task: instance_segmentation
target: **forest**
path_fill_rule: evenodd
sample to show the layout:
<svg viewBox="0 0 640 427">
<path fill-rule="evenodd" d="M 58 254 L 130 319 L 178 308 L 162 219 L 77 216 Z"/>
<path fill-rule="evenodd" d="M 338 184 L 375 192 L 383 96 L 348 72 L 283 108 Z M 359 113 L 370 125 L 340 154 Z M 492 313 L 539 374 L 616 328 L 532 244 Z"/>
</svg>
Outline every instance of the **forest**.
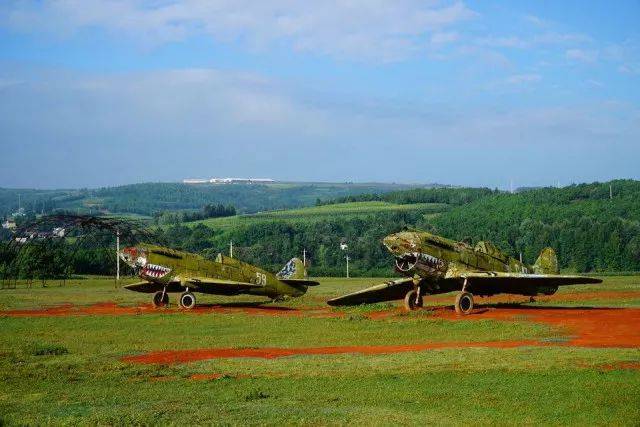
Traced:
<svg viewBox="0 0 640 427">
<path fill-rule="evenodd" d="M 533 263 L 542 249 L 548 245 L 556 249 L 562 270 L 570 272 L 615 272 L 640 270 L 640 181 L 618 180 L 607 183 L 580 184 L 566 187 L 533 189 L 513 194 L 486 189 L 416 189 L 379 195 L 362 195 L 357 200 L 386 200 L 404 203 L 445 202 L 451 207 L 441 212 L 425 214 L 417 211 L 383 212 L 357 216 L 347 215 L 312 221 L 277 221 L 243 224 L 231 229 L 218 229 L 199 224 L 194 227 L 179 225 L 164 230 L 166 239 L 185 249 L 213 253 L 225 250 L 232 239 L 237 252 L 245 260 L 275 269 L 290 257 L 306 249 L 312 262 L 313 275 L 336 275 L 343 274 L 346 254 L 338 248 L 341 242 L 348 243 L 353 273 L 361 275 L 392 275 L 392 262 L 380 243 L 383 236 L 406 227 L 425 230 L 454 239 L 472 241 L 489 240 L 514 257 L 522 255 L 525 262 Z"/>
<path fill-rule="evenodd" d="M 208 204 L 233 205 L 239 213 L 250 213 L 271 210 L 310 206 L 320 201 L 365 193 L 381 193 L 418 187 L 413 185 L 378 183 L 284 183 L 262 184 L 203 184 L 163 183 L 141 183 L 137 184 L 92 189 L 52 190 L 15 189 L 0 188 L 0 217 L 5 217 L 21 208 L 27 213 L 43 214 L 61 211 L 72 211 L 84 214 L 132 214 L 146 216 L 151 216 L 166 212 L 189 211 L 198 210 Z"/>
<path fill-rule="evenodd" d="M 328 204 L 337 210 L 342 202 L 374 200 L 392 201 L 398 204 L 439 203 L 437 211 L 414 210 L 366 209 L 359 213 L 348 213 L 332 216 L 318 216 L 314 208 L 296 210 L 295 217 L 272 215 L 261 221 L 239 221 L 232 226 L 218 227 L 215 221 L 210 223 L 177 221 L 163 226 L 154 226 L 159 240 L 175 248 L 201 253 L 211 259 L 219 252 L 226 252 L 231 241 L 234 245 L 234 256 L 275 271 L 293 256 L 299 256 L 306 249 L 311 275 L 344 276 L 346 255 L 350 257 L 351 274 L 363 276 L 391 276 L 393 262 L 380 243 L 385 235 L 406 228 L 425 230 L 454 239 L 472 241 L 489 240 L 514 257 L 522 255 L 525 262 L 533 263 L 541 250 L 548 245 L 556 249 L 562 270 L 568 272 L 623 272 L 640 270 L 640 181 L 618 180 L 613 182 L 572 185 L 562 188 L 542 188 L 523 191 L 514 194 L 487 189 L 461 188 L 414 189 L 383 194 L 372 193 L 350 198 L 341 198 Z M 107 273 L 96 258 L 103 256 L 100 251 L 75 251 L 72 265 L 76 273 Z M 341 242 L 348 245 L 346 252 L 340 249 Z"/>
</svg>

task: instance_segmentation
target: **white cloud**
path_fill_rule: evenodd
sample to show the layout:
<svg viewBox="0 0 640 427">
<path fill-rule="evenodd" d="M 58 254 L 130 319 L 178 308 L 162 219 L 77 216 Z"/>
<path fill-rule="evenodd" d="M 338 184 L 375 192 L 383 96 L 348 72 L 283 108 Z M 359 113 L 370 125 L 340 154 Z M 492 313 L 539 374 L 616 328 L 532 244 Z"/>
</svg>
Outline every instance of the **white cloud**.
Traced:
<svg viewBox="0 0 640 427">
<path fill-rule="evenodd" d="M 526 37 L 512 36 L 504 36 L 500 37 L 490 36 L 477 38 L 475 42 L 480 45 L 492 47 L 524 49 L 541 46 L 568 46 L 585 43 L 591 41 L 590 37 L 582 34 L 568 33 L 561 33 L 547 32 Z"/>
<path fill-rule="evenodd" d="M 640 74 L 640 64 L 633 65 L 631 64 L 621 64 L 618 68 L 618 72 L 625 74 L 632 74 L 632 75 L 636 74 Z"/>
<path fill-rule="evenodd" d="M 584 170 L 583 163 L 590 164 L 594 152 L 610 157 L 611 140 L 624 147 L 625 159 L 634 157 L 640 132 L 637 108 L 626 105 L 575 105 L 530 109 L 513 107 L 500 109 L 487 105 L 462 107 L 463 103 L 438 105 L 420 104 L 402 108 L 395 99 L 355 99 L 350 95 L 334 96 L 328 104 L 307 92 L 291 89 L 260 75 L 211 69 L 187 69 L 102 76 L 44 73 L 4 89 L 9 92 L 0 97 L 0 119 L 7 167 L 0 172 L 0 181 L 13 185 L 81 186 L 156 180 L 177 180 L 187 175 L 242 174 L 271 176 L 275 178 L 339 180 L 351 175 L 359 180 L 453 181 L 447 166 L 454 158 L 467 173 L 454 178 L 477 184 L 496 182 L 504 171 L 522 172 L 511 157 L 501 159 L 502 153 L 522 153 L 523 157 L 540 156 L 544 162 L 551 149 L 559 158 L 573 156 L 576 171 Z M 430 162 L 433 168 L 426 177 L 423 170 L 387 169 L 389 153 L 397 152 L 400 143 L 402 153 L 411 153 L 417 163 Z M 540 77 L 534 74 L 512 75 L 513 84 L 535 83 Z M 487 176 L 479 165 L 494 164 L 495 176 Z M 567 163 L 558 159 L 557 170 L 566 173 Z M 535 162 L 529 162 L 529 176 L 537 176 Z M 309 168 L 310 162 L 322 168 Z M 27 170 L 23 164 L 34 165 Z"/>
<path fill-rule="evenodd" d="M 541 27 L 545 27 L 549 24 L 547 22 L 537 16 L 533 15 L 526 15 L 524 18 L 525 21 L 536 26 Z"/>
<path fill-rule="evenodd" d="M 436 46 L 440 46 L 452 43 L 457 41 L 460 39 L 460 35 L 456 32 L 449 31 L 451 32 L 439 32 L 432 34 L 430 41 L 431 45 Z"/>
<path fill-rule="evenodd" d="M 494 47 L 519 48 L 524 48 L 530 46 L 530 42 L 514 36 L 510 36 L 508 37 L 483 37 L 476 40 L 476 43 L 480 45 Z"/>
<path fill-rule="evenodd" d="M 538 82 L 542 79 L 542 76 L 538 74 L 521 74 L 517 75 L 513 75 L 507 78 L 507 84 L 517 85 L 533 83 Z"/>
<path fill-rule="evenodd" d="M 539 34 L 533 37 L 532 40 L 533 44 L 540 45 L 567 45 L 576 44 L 587 43 L 592 41 L 591 37 L 587 35 L 578 33 L 568 33 L 546 32 L 548 33 Z"/>
<path fill-rule="evenodd" d="M 565 52 L 566 58 L 573 60 L 582 62 L 591 63 L 596 62 L 598 58 L 598 51 L 594 50 L 574 49 L 570 49 Z"/>
<path fill-rule="evenodd" d="M 421 40 L 424 35 L 433 34 L 472 18 L 478 15 L 460 1 L 451 2 L 407 0 L 367 0 L 308 2 L 289 0 L 238 1 L 215 0 L 152 1 L 142 0 L 53 0 L 13 3 L 0 13 L 0 24 L 25 31 L 49 31 L 59 33 L 72 33 L 84 28 L 97 27 L 106 29 L 120 36 L 127 35 L 148 43 L 160 43 L 182 39 L 194 34 L 206 34 L 221 42 L 242 41 L 250 47 L 259 49 L 277 42 L 285 42 L 297 50 L 339 57 L 351 57 L 386 61 L 400 59 L 412 54 L 424 44 Z"/>
</svg>

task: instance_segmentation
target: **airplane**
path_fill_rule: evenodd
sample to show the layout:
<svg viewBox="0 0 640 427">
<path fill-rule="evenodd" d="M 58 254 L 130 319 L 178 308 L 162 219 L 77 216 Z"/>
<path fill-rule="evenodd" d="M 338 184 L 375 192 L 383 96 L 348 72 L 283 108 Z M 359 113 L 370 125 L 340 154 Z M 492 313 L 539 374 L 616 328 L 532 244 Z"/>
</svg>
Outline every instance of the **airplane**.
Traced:
<svg viewBox="0 0 640 427">
<path fill-rule="evenodd" d="M 192 309 L 197 304 L 194 292 L 227 296 L 245 294 L 268 297 L 275 301 L 288 297 L 297 297 L 306 293 L 308 286 L 319 285 L 316 281 L 308 280 L 305 266 L 299 258 L 292 258 L 278 273 L 274 274 L 247 263 L 219 254 L 214 262 L 199 255 L 150 244 L 141 244 L 137 246 L 124 248 L 118 255 L 125 263 L 132 267 L 137 274 L 144 281 L 124 286 L 128 290 L 146 293 L 153 293 L 152 302 L 155 307 L 167 306 L 169 302 L 169 293 L 180 293 L 178 301 L 179 306 L 186 309 Z"/>
<path fill-rule="evenodd" d="M 395 270 L 407 277 L 377 285 L 326 301 L 331 306 L 354 305 L 404 299 L 404 306 L 409 311 L 423 306 L 423 296 L 458 291 L 454 305 L 456 312 L 460 314 L 470 314 L 474 305 L 473 295 L 488 296 L 503 293 L 529 296 L 533 302 L 533 296 L 554 294 L 559 286 L 568 285 L 602 283 L 600 279 L 589 277 L 559 274 L 558 261 L 554 250 L 548 247 L 542 250 L 535 264 L 528 265 L 499 251 L 492 243 L 485 241 L 479 242 L 473 247 L 466 243 L 452 240 L 422 231 L 404 231 L 386 236 L 382 243 L 395 259 Z"/>
</svg>

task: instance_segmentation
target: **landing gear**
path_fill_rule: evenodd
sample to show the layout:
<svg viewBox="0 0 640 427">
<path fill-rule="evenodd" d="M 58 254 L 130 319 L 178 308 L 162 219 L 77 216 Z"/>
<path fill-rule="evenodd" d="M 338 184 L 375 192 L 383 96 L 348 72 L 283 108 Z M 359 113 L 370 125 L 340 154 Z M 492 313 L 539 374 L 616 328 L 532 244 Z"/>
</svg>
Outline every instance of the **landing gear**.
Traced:
<svg viewBox="0 0 640 427">
<path fill-rule="evenodd" d="M 419 292 L 415 290 L 410 290 L 406 295 L 404 299 L 404 306 L 407 311 L 412 311 L 418 308 L 423 307 L 423 297 L 419 293 Z"/>
<path fill-rule="evenodd" d="M 463 291 L 456 296 L 455 303 L 455 310 L 458 314 L 462 314 L 464 315 L 468 314 L 472 311 L 474 303 L 473 299 L 473 295 L 469 292 Z"/>
<path fill-rule="evenodd" d="M 153 294 L 152 301 L 153 306 L 157 308 L 159 307 L 163 307 L 168 306 L 169 302 L 169 297 L 168 293 L 165 292 L 167 291 L 158 291 Z"/>
<path fill-rule="evenodd" d="M 195 295 L 189 292 L 185 292 L 180 295 L 180 297 L 179 302 L 181 307 L 185 308 L 186 309 L 192 309 L 196 304 L 196 300 Z"/>
</svg>

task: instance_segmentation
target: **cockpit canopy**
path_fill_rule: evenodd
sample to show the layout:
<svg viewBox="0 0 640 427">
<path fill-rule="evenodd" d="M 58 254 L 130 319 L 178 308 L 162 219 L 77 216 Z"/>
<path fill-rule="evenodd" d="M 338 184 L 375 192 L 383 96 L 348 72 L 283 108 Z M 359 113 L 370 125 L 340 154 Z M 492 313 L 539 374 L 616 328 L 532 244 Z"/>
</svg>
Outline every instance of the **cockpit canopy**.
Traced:
<svg viewBox="0 0 640 427">
<path fill-rule="evenodd" d="M 486 241 L 481 241 L 476 244 L 474 249 L 476 252 L 480 252 L 501 260 L 506 260 L 507 256 L 498 249 L 493 243 Z"/>
</svg>

